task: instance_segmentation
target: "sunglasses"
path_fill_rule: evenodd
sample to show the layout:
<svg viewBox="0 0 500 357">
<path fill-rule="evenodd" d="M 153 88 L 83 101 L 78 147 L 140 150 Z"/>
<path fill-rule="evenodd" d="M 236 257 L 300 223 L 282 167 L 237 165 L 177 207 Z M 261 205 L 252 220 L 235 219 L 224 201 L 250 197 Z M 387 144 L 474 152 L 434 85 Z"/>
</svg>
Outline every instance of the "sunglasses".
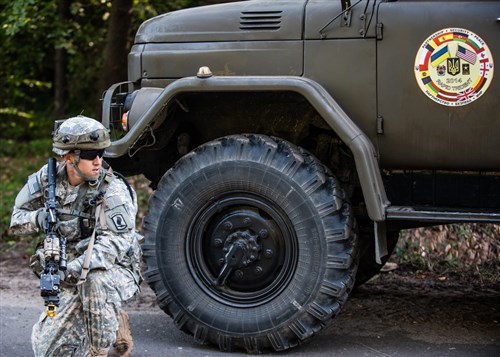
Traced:
<svg viewBox="0 0 500 357">
<path fill-rule="evenodd" d="M 86 160 L 93 160 L 98 156 L 102 159 L 105 149 L 100 149 L 102 150 L 90 150 L 80 151 L 80 158 Z"/>
</svg>

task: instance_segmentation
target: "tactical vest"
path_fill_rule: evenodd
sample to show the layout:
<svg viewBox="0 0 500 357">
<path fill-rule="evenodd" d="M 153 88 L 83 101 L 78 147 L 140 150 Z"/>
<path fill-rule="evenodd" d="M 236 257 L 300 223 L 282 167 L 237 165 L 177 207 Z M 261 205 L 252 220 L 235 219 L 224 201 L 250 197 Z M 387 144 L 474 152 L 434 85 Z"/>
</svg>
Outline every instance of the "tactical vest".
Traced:
<svg viewBox="0 0 500 357">
<path fill-rule="evenodd" d="M 114 177 L 110 168 L 106 171 L 102 170 L 95 186 L 88 183 L 72 188 L 66 180 L 63 186 L 67 189 L 63 197 L 57 195 L 59 207 L 58 212 L 58 229 L 61 234 L 67 238 L 68 242 L 74 242 L 91 235 L 95 227 L 96 223 L 94 218 L 96 206 L 101 198 L 103 197 L 109 184 Z M 64 180 L 65 172 L 65 165 L 59 165 L 57 179 Z M 45 199 L 46 194 L 44 190 Z"/>
</svg>

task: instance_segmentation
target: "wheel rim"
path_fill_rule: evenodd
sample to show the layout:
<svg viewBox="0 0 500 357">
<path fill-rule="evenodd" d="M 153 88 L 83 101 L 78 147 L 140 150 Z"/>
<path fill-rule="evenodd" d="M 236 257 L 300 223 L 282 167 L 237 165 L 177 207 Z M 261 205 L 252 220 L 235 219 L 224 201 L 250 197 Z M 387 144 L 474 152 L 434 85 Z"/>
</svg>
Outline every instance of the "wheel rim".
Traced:
<svg viewBox="0 0 500 357">
<path fill-rule="evenodd" d="M 236 307 L 251 307 L 263 304 L 279 295 L 286 287 L 293 276 L 297 262 L 298 253 L 297 240 L 292 224 L 279 205 L 255 194 L 241 193 L 232 193 L 217 198 L 201 209 L 190 226 L 186 241 L 187 260 L 192 276 L 201 288 L 219 302 Z"/>
</svg>

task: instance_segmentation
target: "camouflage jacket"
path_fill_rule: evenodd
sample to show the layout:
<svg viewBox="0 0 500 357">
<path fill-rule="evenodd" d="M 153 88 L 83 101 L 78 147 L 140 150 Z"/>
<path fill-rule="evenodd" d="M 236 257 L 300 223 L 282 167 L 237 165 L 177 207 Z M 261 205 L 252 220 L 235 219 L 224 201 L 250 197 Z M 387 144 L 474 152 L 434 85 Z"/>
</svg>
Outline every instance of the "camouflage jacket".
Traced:
<svg viewBox="0 0 500 357">
<path fill-rule="evenodd" d="M 87 181 L 75 187 L 69 184 L 66 174 L 66 164 L 58 164 L 56 178 L 56 196 L 58 203 L 58 233 L 67 239 L 67 248 L 68 268 L 77 273 L 81 271 L 86 249 L 95 224 L 96 226 L 96 236 L 89 269 L 110 269 L 117 264 L 133 272 L 137 285 L 141 281 L 139 265 L 141 254 L 139 242 L 140 235 L 135 231 L 135 219 L 137 211 L 136 193 L 120 179 L 113 175 L 105 190 L 103 205 L 106 223 L 102 225 L 99 219 L 94 219 L 95 207 L 92 203 L 103 184 L 107 169 L 101 168 L 98 183 L 92 187 Z M 48 180 L 47 176 L 48 169 L 46 165 L 29 177 L 28 181 L 17 196 L 13 210 L 10 227 L 12 233 L 16 235 L 34 234 L 41 230 L 36 219 L 40 209 L 44 209 Z"/>
</svg>

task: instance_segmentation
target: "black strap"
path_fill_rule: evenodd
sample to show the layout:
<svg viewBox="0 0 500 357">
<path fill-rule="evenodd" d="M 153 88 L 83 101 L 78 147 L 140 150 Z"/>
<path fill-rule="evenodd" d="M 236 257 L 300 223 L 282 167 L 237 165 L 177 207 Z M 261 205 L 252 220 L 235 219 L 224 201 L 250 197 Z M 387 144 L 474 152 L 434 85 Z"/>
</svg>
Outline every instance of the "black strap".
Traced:
<svg viewBox="0 0 500 357">
<path fill-rule="evenodd" d="M 116 176 L 122 180 L 125 184 L 129 192 L 131 198 L 134 200 L 134 192 L 130 184 L 124 175 L 118 172 L 114 171 L 115 176 Z"/>
</svg>

